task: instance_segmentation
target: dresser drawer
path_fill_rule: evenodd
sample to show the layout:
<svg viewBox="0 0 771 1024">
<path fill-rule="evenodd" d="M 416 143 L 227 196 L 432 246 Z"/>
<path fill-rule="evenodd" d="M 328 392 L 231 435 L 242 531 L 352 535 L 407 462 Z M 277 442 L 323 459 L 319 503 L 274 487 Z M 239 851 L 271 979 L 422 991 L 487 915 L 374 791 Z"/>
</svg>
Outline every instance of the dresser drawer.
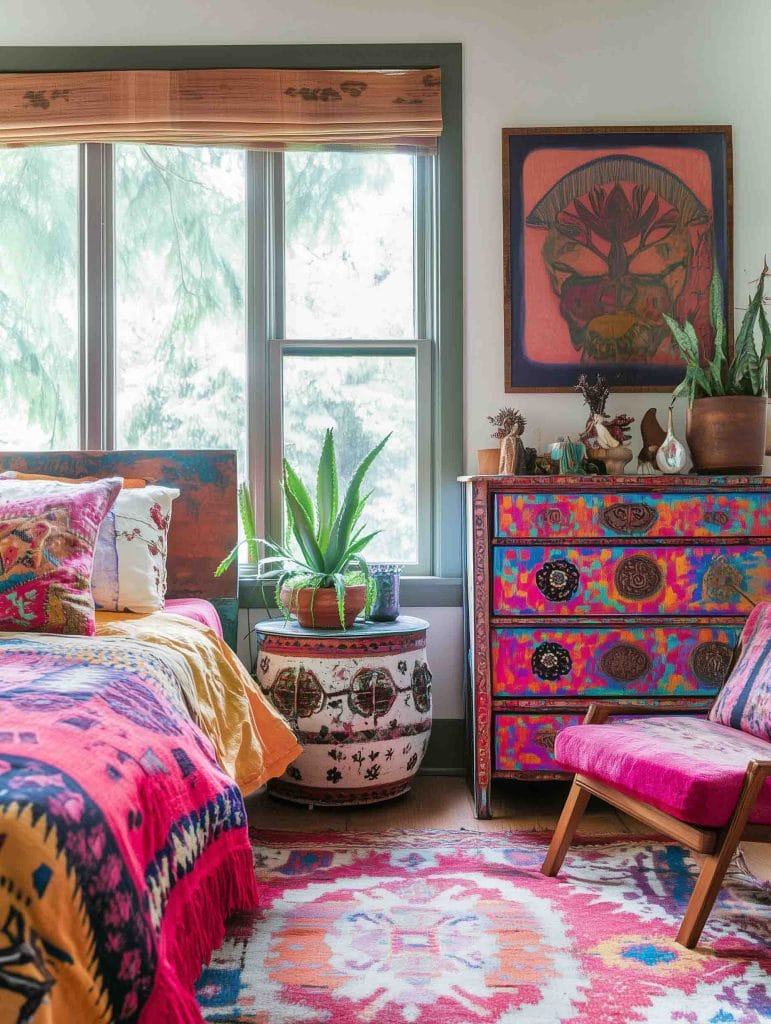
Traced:
<svg viewBox="0 0 771 1024">
<path fill-rule="evenodd" d="M 715 694 L 724 680 L 741 628 L 695 625 L 682 627 L 639 627 L 619 628 L 583 626 L 525 627 L 499 627 L 491 630 L 492 693 L 494 697 L 599 697 L 710 696 Z"/>
<path fill-rule="evenodd" d="M 554 760 L 554 744 L 557 732 L 568 726 L 580 724 L 584 717 L 581 713 L 547 714 L 526 714 L 507 713 L 494 715 L 494 763 L 496 771 L 560 771 Z"/>
<path fill-rule="evenodd" d="M 584 711 L 526 712 L 500 712 L 494 715 L 493 733 L 494 767 L 495 772 L 562 772 L 554 759 L 554 747 L 557 734 L 564 728 L 581 724 L 586 716 Z M 706 713 L 703 709 L 690 712 L 685 707 L 673 710 L 673 714 L 704 717 Z M 624 720 L 624 715 L 609 718 L 609 722 Z"/>
<path fill-rule="evenodd" d="M 771 586 L 770 547 L 697 545 L 688 547 L 607 546 L 603 547 L 497 546 L 493 549 L 492 609 L 495 615 L 556 615 L 601 614 L 605 616 L 681 614 L 696 615 L 746 614 L 748 605 L 739 590 L 756 600 L 767 596 Z"/>
<path fill-rule="evenodd" d="M 667 494 L 655 493 L 591 493 L 577 494 L 541 493 L 502 493 L 494 495 L 494 535 L 506 539 L 617 538 L 634 537 L 655 538 L 771 537 L 771 500 L 765 492 L 740 494 Z"/>
</svg>

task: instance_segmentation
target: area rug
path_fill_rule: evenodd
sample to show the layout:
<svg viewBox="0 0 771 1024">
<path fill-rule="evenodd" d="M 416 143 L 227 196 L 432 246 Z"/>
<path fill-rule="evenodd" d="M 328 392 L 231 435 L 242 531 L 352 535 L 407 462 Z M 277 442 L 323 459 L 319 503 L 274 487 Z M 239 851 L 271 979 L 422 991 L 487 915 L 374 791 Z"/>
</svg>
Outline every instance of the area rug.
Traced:
<svg viewBox="0 0 771 1024">
<path fill-rule="evenodd" d="M 206 1021 L 269 1024 L 324 1022 L 331 1024 L 515 1024 L 758 1024 L 771 1020 L 771 892 L 736 869 L 723 890 L 697 950 L 688 951 L 673 942 L 697 867 L 680 847 L 627 836 L 578 843 L 571 849 L 559 878 L 549 880 L 539 872 L 548 836 L 521 833 L 453 831 L 394 831 L 377 834 L 300 834 L 262 831 L 253 835 L 255 863 L 262 890 L 262 910 L 231 920 L 227 939 L 199 980 L 198 997 Z"/>
</svg>

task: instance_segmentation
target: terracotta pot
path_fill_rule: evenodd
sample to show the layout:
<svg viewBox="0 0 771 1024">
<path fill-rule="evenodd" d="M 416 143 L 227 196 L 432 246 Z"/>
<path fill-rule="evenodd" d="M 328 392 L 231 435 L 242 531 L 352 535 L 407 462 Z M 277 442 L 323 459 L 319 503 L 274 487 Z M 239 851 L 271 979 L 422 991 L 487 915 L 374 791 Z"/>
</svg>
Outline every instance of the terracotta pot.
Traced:
<svg viewBox="0 0 771 1024">
<path fill-rule="evenodd" d="M 708 474 L 762 474 L 765 443 L 767 400 L 765 396 L 727 396 L 725 397 L 696 399 L 687 414 L 686 437 L 696 472 Z"/>
<path fill-rule="evenodd" d="M 479 475 L 497 475 L 499 471 L 500 447 L 481 449 L 477 451 L 479 470 Z"/>
<path fill-rule="evenodd" d="M 300 625 L 310 629 L 343 629 L 340 619 L 335 588 L 314 589 L 305 587 L 296 589 L 283 587 L 281 591 L 281 601 L 297 618 Z M 356 618 L 364 608 L 366 603 L 366 586 L 362 585 L 346 586 L 344 602 L 344 612 L 345 628 L 350 628 Z"/>
</svg>

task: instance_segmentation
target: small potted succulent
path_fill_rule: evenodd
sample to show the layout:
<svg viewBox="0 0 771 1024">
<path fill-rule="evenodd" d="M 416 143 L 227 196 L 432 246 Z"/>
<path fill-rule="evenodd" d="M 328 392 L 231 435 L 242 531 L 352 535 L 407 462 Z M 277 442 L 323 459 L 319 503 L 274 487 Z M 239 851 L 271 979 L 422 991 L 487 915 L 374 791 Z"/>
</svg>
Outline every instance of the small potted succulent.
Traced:
<svg viewBox="0 0 771 1024">
<path fill-rule="evenodd" d="M 710 318 L 714 333 L 714 352 L 709 360 L 691 322 L 680 324 L 669 316 L 663 316 L 686 363 L 686 377 L 673 393 L 673 399 L 685 393 L 689 401 L 686 435 L 695 469 L 704 473 L 762 473 L 765 446 L 768 362 L 771 357 L 771 329 L 763 305 L 763 296 L 768 267 L 766 261 L 739 328 L 731 354 L 725 320 L 722 283 L 718 269 L 714 268 L 710 290 Z M 755 331 L 759 324 L 759 339 Z"/>
<path fill-rule="evenodd" d="M 293 537 L 295 547 L 255 537 L 249 500 L 240 500 L 245 537 L 217 567 L 217 574 L 224 572 L 236 558 L 241 544 L 246 544 L 252 561 L 261 545 L 272 554 L 256 559 L 258 578 L 275 585 L 278 602 L 287 615 L 294 613 L 305 628 L 336 629 L 349 628 L 357 616 L 370 605 L 374 594 L 374 584 L 362 552 L 380 531 L 367 532 L 360 520 L 370 495 L 360 492 L 367 471 L 388 440 L 390 433 L 365 456 L 355 471 L 341 502 L 338 498 L 338 476 L 333 431 L 326 430 L 317 472 L 315 501 L 288 461 L 284 459 L 282 484 L 285 500 L 289 534 Z M 244 504 L 249 510 L 249 520 L 243 519 Z"/>
</svg>

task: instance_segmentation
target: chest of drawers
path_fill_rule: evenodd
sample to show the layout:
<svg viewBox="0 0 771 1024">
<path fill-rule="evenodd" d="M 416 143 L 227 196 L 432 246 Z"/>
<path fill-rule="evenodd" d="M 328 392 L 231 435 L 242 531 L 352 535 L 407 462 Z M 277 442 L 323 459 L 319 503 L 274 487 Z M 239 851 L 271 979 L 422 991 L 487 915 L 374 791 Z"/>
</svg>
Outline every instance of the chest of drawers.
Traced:
<svg viewBox="0 0 771 1024">
<path fill-rule="evenodd" d="M 539 779 L 563 777 L 553 759 L 554 738 L 561 727 L 579 722 L 590 702 L 639 703 L 668 713 L 705 714 L 725 677 L 742 625 L 754 602 L 771 597 L 771 506 L 767 478 L 523 477 L 479 476 L 463 478 L 466 542 L 467 706 L 476 815 L 490 817 L 492 779 Z"/>
</svg>

